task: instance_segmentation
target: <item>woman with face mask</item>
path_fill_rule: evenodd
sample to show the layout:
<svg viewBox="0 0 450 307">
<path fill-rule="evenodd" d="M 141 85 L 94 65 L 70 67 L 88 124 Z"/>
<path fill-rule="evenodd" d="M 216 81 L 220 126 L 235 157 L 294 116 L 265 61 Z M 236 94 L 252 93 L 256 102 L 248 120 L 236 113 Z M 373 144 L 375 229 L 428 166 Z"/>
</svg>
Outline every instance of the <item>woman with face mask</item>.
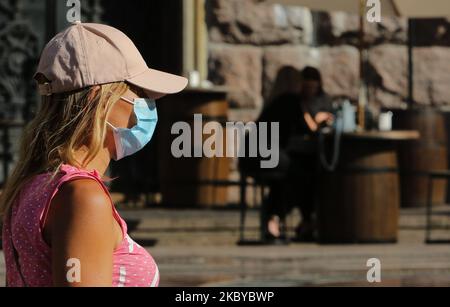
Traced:
<svg viewBox="0 0 450 307">
<path fill-rule="evenodd" d="M 128 236 L 126 224 L 115 209 L 106 185 L 104 175 L 112 159 L 117 160 L 130 156 L 142 149 L 152 138 L 158 120 L 155 100 L 165 95 L 179 92 L 187 86 L 185 78 L 149 69 L 136 47 L 128 37 L 117 29 L 105 25 L 76 23 L 50 41 L 43 51 L 36 76 L 42 100 L 39 112 L 25 130 L 21 144 L 19 162 L 8 180 L 0 199 L 0 210 L 3 220 L 3 246 L 5 254 L 7 286 L 115 286 L 119 287 L 138 286 L 157 286 L 159 282 L 159 270 L 152 256 Z"/>
<path fill-rule="evenodd" d="M 261 176 L 270 188 L 270 192 L 265 202 L 263 237 L 268 243 L 285 243 L 287 238 L 283 238 L 281 228 L 281 220 L 285 220 L 288 213 L 296 206 L 300 209 L 302 221 L 296 228 L 296 235 L 292 240 L 302 242 L 310 242 L 315 240 L 314 211 L 314 199 L 316 175 L 318 162 L 317 146 L 314 140 L 314 135 L 321 126 L 332 124 L 334 117 L 331 112 L 333 108 L 331 98 L 324 92 L 321 72 L 316 68 L 307 66 L 301 71 L 287 65 L 280 70 L 271 97 L 270 102 L 264 109 L 257 122 L 272 123 L 279 123 L 280 164 L 274 169 L 260 169 L 258 159 L 241 159 L 241 169 L 250 169 L 252 173 Z M 290 149 L 292 139 L 302 139 L 301 143 L 294 151 Z"/>
</svg>

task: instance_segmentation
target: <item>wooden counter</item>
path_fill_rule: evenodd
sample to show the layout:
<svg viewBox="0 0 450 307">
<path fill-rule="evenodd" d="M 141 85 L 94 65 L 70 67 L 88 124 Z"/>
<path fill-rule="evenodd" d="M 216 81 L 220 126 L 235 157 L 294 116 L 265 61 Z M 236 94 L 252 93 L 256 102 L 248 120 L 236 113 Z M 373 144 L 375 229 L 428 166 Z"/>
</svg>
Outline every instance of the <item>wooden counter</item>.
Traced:
<svg viewBox="0 0 450 307">
<path fill-rule="evenodd" d="M 412 142 L 405 142 L 400 145 L 399 154 L 399 167 L 401 171 L 401 183 L 402 199 L 401 203 L 403 207 L 425 207 L 428 199 L 428 186 L 427 177 L 418 175 L 423 172 L 439 170 L 447 170 L 449 167 L 449 153 L 448 146 L 450 142 L 449 128 L 450 118 L 450 112 L 433 107 L 419 107 L 406 110 L 390 110 L 394 113 L 393 120 L 393 125 L 395 129 L 412 129 L 417 130 L 421 133 L 421 138 Z M 433 205 L 442 205 L 448 203 L 449 182 L 444 179 L 439 179 L 434 182 L 432 198 Z"/>
<path fill-rule="evenodd" d="M 158 132 L 159 179 L 163 198 L 163 202 L 166 207 L 203 207 L 224 206 L 228 204 L 228 190 L 226 186 L 218 185 L 217 182 L 229 180 L 230 159 L 225 157 L 214 157 L 210 158 L 202 157 L 195 158 L 191 157 L 174 158 L 171 152 L 171 146 L 174 139 L 179 136 L 171 134 L 171 127 L 176 122 L 182 121 L 188 123 L 191 128 L 192 138 L 194 133 L 194 114 L 201 114 L 203 118 L 203 125 L 213 121 L 225 126 L 228 116 L 229 105 L 227 99 L 227 89 L 222 87 L 215 87 L 211 88 L 189 88 L 179 94 L 167 97 L 159 105 L 160 118 Z M 203 142 L 209 136 L 203 135 Z"/>
</svg>

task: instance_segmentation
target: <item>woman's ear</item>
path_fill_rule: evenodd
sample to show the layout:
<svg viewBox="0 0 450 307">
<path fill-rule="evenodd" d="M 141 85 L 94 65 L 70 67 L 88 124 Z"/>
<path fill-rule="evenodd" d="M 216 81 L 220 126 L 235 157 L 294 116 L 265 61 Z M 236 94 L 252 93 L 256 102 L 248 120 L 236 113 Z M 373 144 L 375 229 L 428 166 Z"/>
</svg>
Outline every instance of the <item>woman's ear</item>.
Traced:
<svg viewBox="0 0 450 307">
<path fill-rule="evenodd" d="M 89 94 L 88 100 L 91 101 L 95 99 L 96 96 L 97 98 L 99 94 L 100 96 L 100 93 L 99 93 L 102 89 L 103 88 L 99 85 L 96 85 L 92 87 Z M 101 105 L 103 113 L 104 112 L 106 112 L 107 105 L 103 103 L 103 104 L 99 102 Z"/>
</svg>

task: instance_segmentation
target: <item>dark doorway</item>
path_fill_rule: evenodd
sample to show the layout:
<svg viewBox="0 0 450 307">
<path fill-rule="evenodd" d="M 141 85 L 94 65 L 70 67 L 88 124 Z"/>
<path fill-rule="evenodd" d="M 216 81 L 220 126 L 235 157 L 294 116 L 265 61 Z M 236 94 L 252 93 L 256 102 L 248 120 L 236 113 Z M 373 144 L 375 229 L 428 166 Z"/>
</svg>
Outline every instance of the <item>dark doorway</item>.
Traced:
<svg viewBox="0 0 450 307">
<path fill-rule="evenodd" d="M 104 22 L 123 31 L 134 41 L 146 60 L 148 65 L 155 69 L 159 69 L 178 74 L 182 72 L 182 66 L 183 50 L 182 45 L 183 5 L 182 0 L 159 1 L 135 0 L 127 2 L 115 0 L 103 1 L 103 6 L 104 12 L 103 16 Z"/>
<path fill-rule="evenodd" d="M 159 1 L 135 0 L 128 2 L 113 0 L 102 1 L 103 14 L 102 18 L 103 22 L 119 29 L 128 35 L 133 41 L 141 52 L 145 60 L 150 67 L 176 74 L 181 74 L 183 70 L 183 5 L 182 0 Z M 158 128 L 152 140 L 144 150 L 133 156 L 117 162 L 112 162 L 111 175 L 118 178 L 111 185 L 112 191 L 125 194 L 126 198 L 124 203 L 132 205 L 142 203 L 142 196 L 159 191 L 157 151 Z"/>
</svg>

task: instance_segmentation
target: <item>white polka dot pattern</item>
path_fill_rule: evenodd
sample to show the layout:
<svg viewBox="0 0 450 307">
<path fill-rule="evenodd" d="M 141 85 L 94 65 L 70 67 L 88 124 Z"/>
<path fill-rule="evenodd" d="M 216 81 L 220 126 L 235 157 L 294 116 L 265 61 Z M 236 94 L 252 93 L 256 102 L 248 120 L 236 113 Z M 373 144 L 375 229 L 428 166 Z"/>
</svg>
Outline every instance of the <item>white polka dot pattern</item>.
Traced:
<svg viewBox="0 0 450 307">
<path fill-rule="evenodd" d="M 3 248 L 5 257 L 7 281 L 9 286 L 16 287 L 28 286 L 35 287 L 52 287 L 52 270 L 51 249 L 44 240 L 42 234 L 42 226 L 45 221 L 49 205 L 60 186 L 65 182 L 81 178 L 90 178 L 99 182 L 109 196 L 109 191 L 101 180 L 101 176 L 95 171 L 91 172 L 79 169 L 69 165 L 62 165 L 60 173 L 55 179 L 48 183 L 51 174 L 38 175 L 26 184 L 15 201 L 11 216 L 6 219 L 3 228 Z M 153 258 L 146 250 L 131 239 L 127 233 L 127 225 L 113 206 L 113 215 L 121 225 L 124 239 L 113 253 L 113 287 L 157 287 L 159 283 L 159 270 Z M 20 270 L 16 264 L 13 248 L 13 244 L 18 254 Z"/>
</svg>

